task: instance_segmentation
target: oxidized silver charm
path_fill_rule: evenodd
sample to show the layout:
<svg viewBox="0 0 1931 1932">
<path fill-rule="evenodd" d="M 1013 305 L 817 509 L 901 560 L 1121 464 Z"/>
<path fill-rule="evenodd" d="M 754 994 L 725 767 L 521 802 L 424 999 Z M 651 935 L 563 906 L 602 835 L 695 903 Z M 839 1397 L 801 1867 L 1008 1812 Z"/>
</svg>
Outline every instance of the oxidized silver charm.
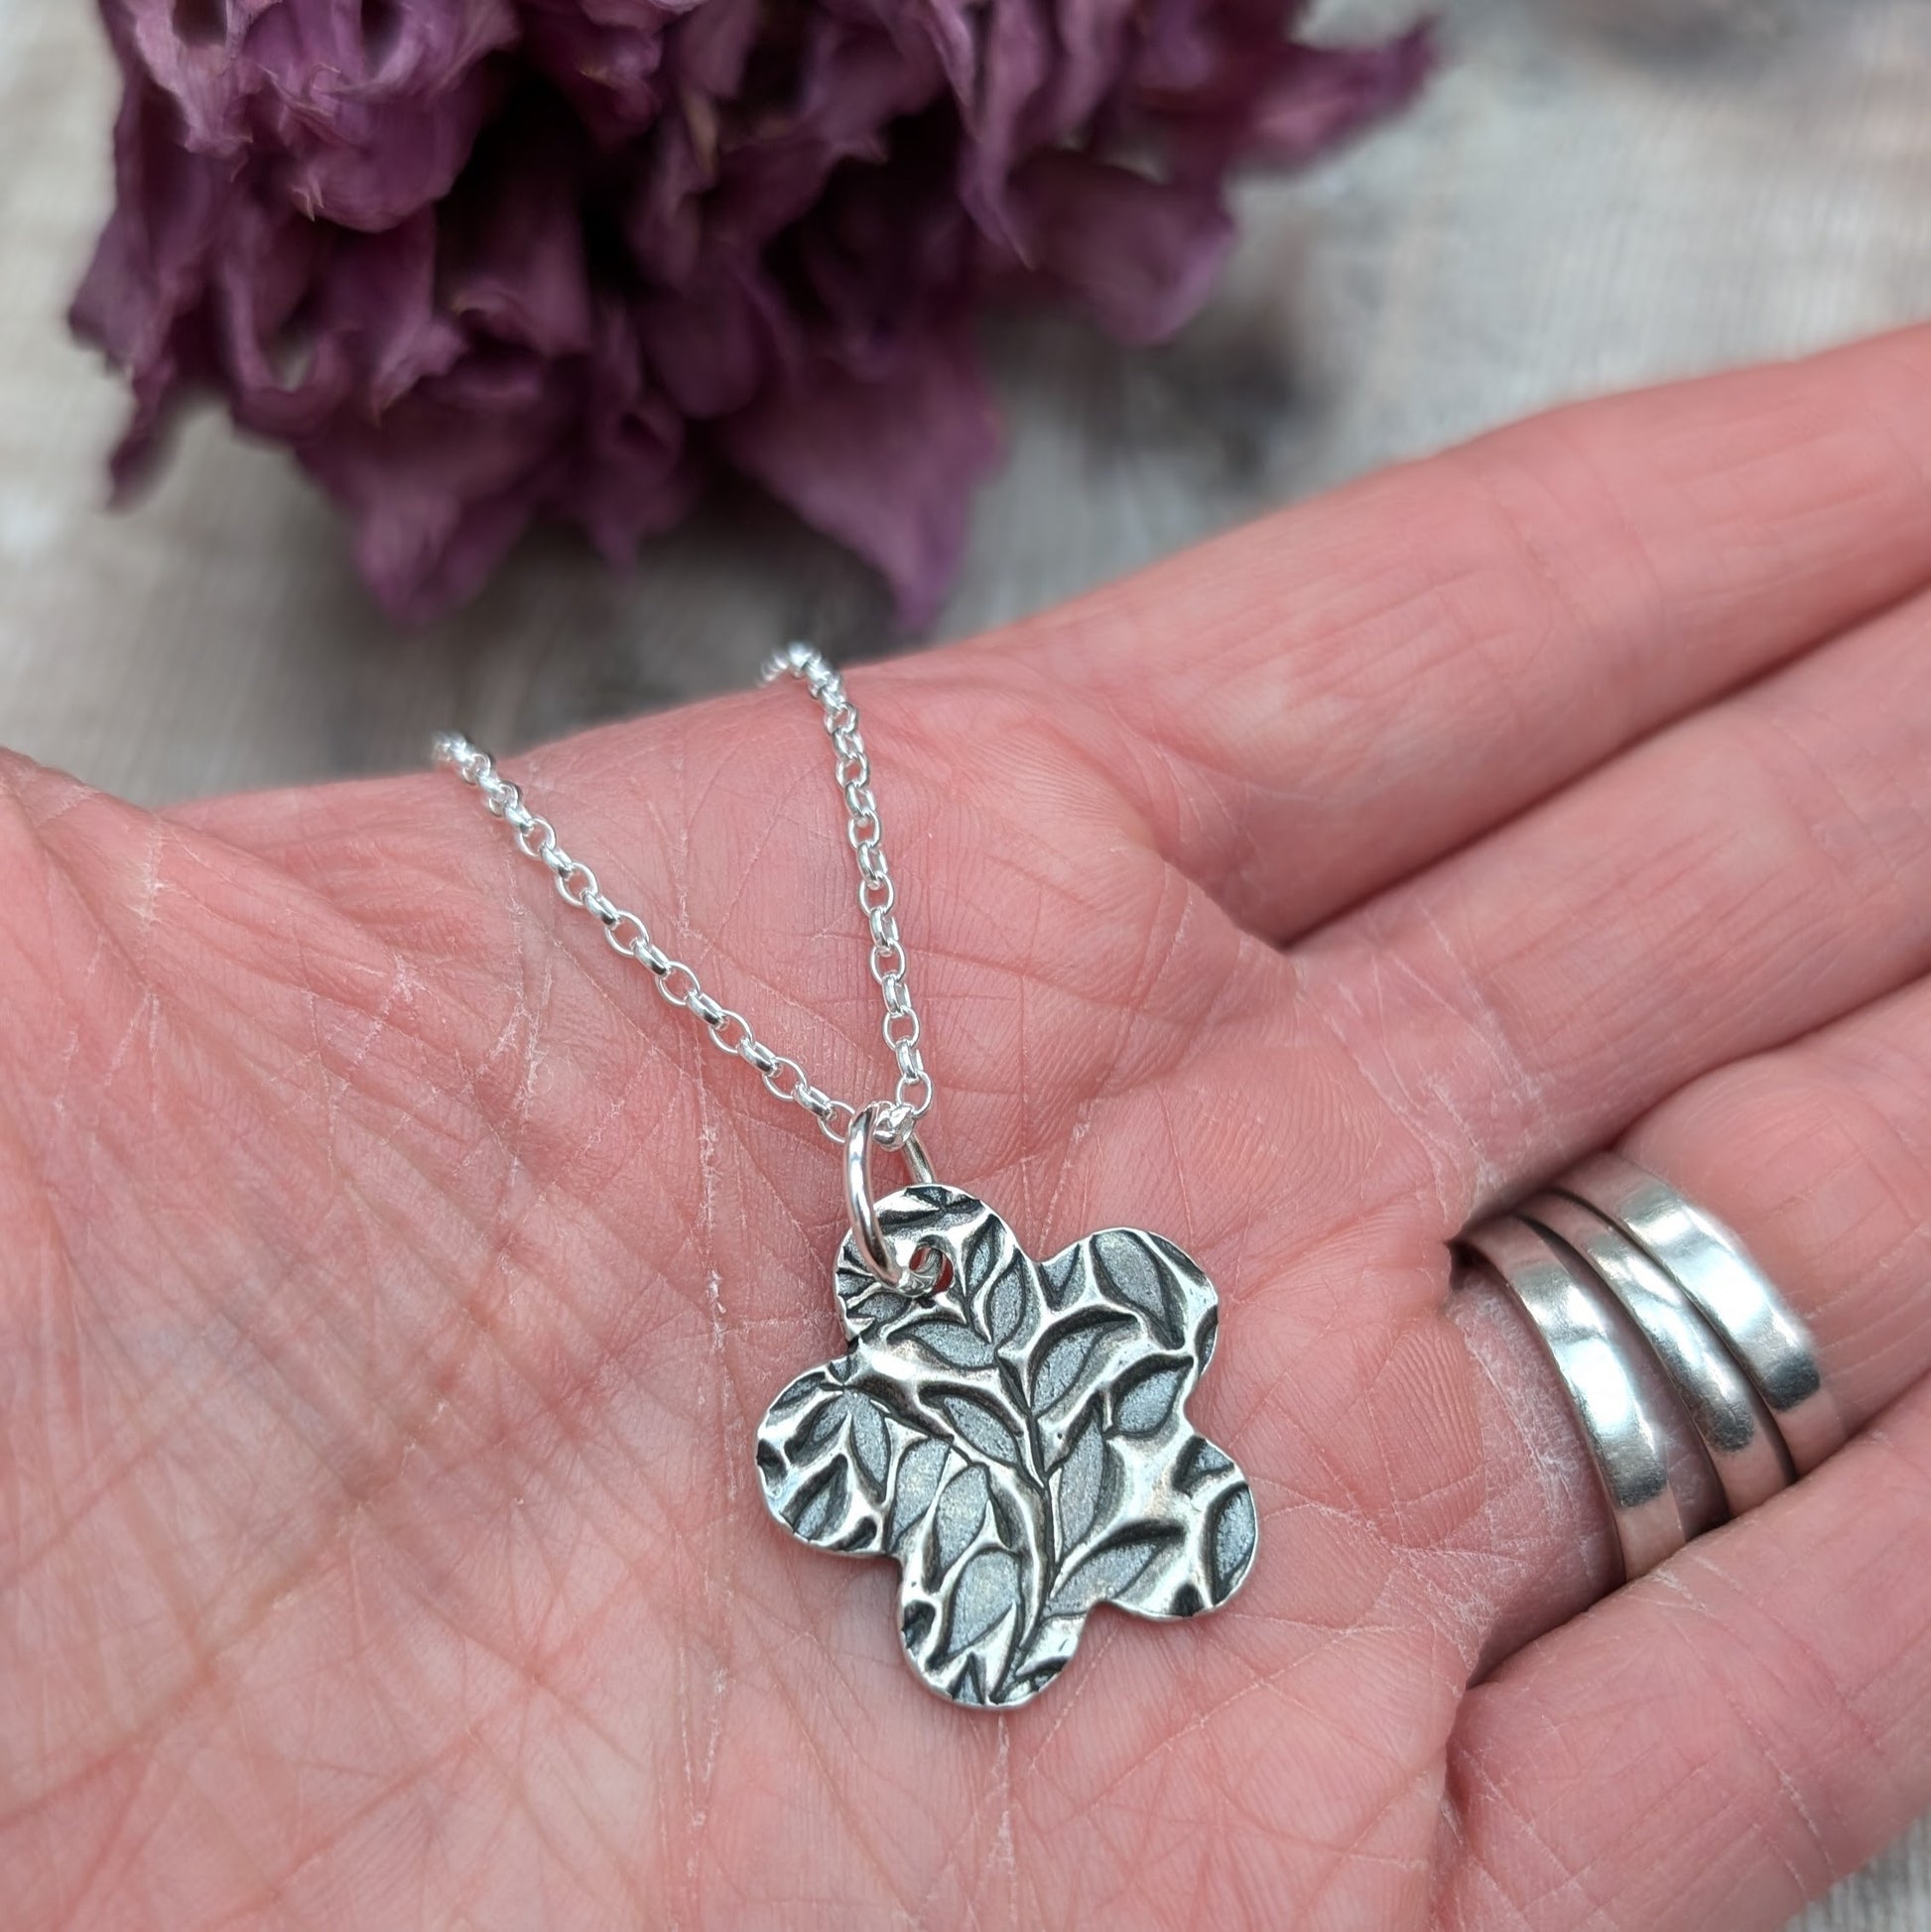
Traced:
<svg viewBox="0 0 1931 1932">
<path fill-rule="evenodd" d="M 898 1069 L 892 1098 L 861 1106 L 831 1096 L 653 939 L 642 917 L 615 904 L 482 749 L 453 733 L 439 738 L 438 752 L 549 873 L 560 896 L 596 919 L 609 946 L 647 969 L 664 999 L 691 1012 L 720 1049 L 746 1062 L 773 1095 L 804 1108 L 842 1150 L 849 1226 L 835 1276 L 849 1352 L 794 1381 L 770 1407 L 758 1432 L 757 1465 L 770 1510 L 807 1543 L 849 1555 L 891 1555 L 900 1565 L 900 1633 L 911 1663 L 928 1686 L 963 1705 L 1012 1707 L 1032 1699 L 1070 1661 L 1091 1609 L 1105 1601 L 1154 1619 L 1190 1616 L 1223 1604 L 1252 1567 L 1258 1527 L 1251 1489 L 1233 1461 L 1190 1426 L 1184 1406 L 1214 1352 L 1219 1297 L 1190 1257 L 1156 1235 L 1120 1227 L 1092 1234 L 1041 1266 L 981 1201 L 936 1183 L 916 1132 L 934 1100 L 857 712 L 834 667 L 799 643 L 774 658 L 765 675 L 800 679 L 822 709 L 858 873 L 857 901 L 870 937 L 869 969 L 883 1000 L 882 1036 Z M 915 1184 L 879 1202 L 871 1194 L 870 1160 L 878 1144 L 903 1154 Z"/>
<path fill-rule="evenodd" d="M 866 1207 L 876 1251 L 868 1262 L 855 1231 L 842 1244 L 835 1277 L 849 1352 L 799 1377 L 773 1401 L 758 1432 L 757 1463 L 769 1509 L 803 1541 L 843 1555 L 890 1555 L 900 1564 L 900 1634 L 909 1659 L 927 1686 L 966 1706 L 1013 1707 L 1035 1697 L 1071 1659 L 1091 1609 L 1104 1601 L 1149 1618 L 1185 1617 L 1220 1607 L 1247 1576 L 1258 1529 L 1251 1489 L 1235 1463 L 1188 1423 L 1185 1402 L 1212 1357 L 1218 1319 L 1217 1291 L 1186 1254 L 1154 1234 L 1119 1227 L 1089 1235 L 1043 1265 L 1032 1260 L 983 1202 L 921 1176 L 919 1183 Z"/>
</svg>

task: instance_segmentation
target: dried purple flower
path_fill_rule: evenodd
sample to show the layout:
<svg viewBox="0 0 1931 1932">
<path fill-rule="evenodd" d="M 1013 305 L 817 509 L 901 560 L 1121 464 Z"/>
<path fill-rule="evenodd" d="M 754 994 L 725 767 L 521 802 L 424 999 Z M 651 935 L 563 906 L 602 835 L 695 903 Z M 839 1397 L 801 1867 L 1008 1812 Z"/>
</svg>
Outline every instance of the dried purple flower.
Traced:
<svg viewBox="0 0 1931 1932">
<path fill-rule="evenodd" d="M 1026 288 L 1073 304 L 1128 342 L 1166 336 L 1205 299 L 1232 235 L 1222 190 L 1240 161 L 1296 163 L 1408 97 L 1427 61 L 1421 33 L 1370 50 L 1316 50 L 1293 39 L 1299 0 L 101 0 L 126 86 L 116 134 L 117 203 L 74 307 L 73 323 L 129 372 L 135 409 L 114 472 L 132 482 L 184 388 L 215 389 L 244 429 L 285 442 L 354 518 L 359 566 L 387 607 L 429 615 L 472 593 L 535 515 L 573 519 L 613 559 L 678 519 L 719 464 L 747 474 L 884 572 L 909 622 L 931 613 L 958 564 L 971 488 L 996 456 L 995 420 L 971 337 L 974 304 L 993 291 Z"/>
</svg>

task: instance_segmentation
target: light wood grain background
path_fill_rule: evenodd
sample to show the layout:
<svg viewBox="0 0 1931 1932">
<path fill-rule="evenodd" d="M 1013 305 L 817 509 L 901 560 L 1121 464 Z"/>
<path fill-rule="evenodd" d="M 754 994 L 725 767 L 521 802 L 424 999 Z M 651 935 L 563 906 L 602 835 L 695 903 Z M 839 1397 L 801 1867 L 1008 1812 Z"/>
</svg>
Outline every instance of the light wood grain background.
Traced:
<svg viewBox="0 0 1931 1932">
<path fill-rule="evenodd" d="M 980 503 L 968 565 L 938 631 L 956 635 L 1037 607 L 1284 500 L 1565 397 L 1814 346 L 1931 313 L 1931 0 L 1442 0 L 1448 64 L 1407 122 L 1300 181 L 1245 192 L 1246 242 L 1221 299 L 1183 340 L 1158 354 L 1122 355 L 1051 321 L 1003 326 L 994 347 L 1013 428 L 1010 467 Z M 105 201 L 112 77 L 83 0 L 0 0 L 0 740 L 143 801 L 417 763 L 433 727 L 454 720 L 502 748 L 744 679 L 771 641 L 801 627 L 846 652 L 889 643 L 884 602 L 859 570 L 765 507 L 732 501 L 615 577 L 566 539 L 532 541 L 477 606 L 423 634 L 388 627 L 353 579 L 331 514 L 286 462 L 205 416 L 190 426 L 162 485 L 130 515 L 105 514 L 99 466 L 123 408 L 115 384 L 65 338 L 60 319 Z M 1931 1932 L 1931 1819 L 1798 1922 L 1813 1932 Z M 1324 9 L 1323 29 L 1345 34 L 1405 17 L 1401 0 L 1343 0 Z"/>
</svg>

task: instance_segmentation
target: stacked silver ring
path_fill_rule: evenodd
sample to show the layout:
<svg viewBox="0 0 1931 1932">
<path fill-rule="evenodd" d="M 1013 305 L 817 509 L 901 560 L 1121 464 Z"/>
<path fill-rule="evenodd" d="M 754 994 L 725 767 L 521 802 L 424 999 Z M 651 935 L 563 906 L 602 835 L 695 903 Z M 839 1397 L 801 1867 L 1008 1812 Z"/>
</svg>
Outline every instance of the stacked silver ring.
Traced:
<svg viewBox="0 0 1931 1932">
<path fill-rule="evenodd" d="M 1639 1576 L 1681 1548 L 1695 1530 L 1670 1473 L 1667 1421 L 1657 1404 L 1671 1401 L 1693 1431 L 1721 1498 L 1718 1519 L 1753 1507 L 1828 1457 L 1846 1437 L 1842 1416 L 1823 1380 L 1811 1335 L 1733 1232 L 1663 1181 L 1616 1153 L 1594 1155 L 1512 1213 L 1465 1231 L 1460 1244 L 1498 1278 L 1524 1310 L 1565 1387 L 1612 1513 L 1625 1579 Z"/>
</svg>

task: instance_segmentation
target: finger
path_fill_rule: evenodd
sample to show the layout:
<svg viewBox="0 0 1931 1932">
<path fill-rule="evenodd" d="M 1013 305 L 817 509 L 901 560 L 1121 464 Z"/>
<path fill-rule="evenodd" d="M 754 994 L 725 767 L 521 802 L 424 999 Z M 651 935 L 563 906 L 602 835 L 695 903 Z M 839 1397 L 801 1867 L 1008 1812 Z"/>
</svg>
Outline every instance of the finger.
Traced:
<svg viewBox="0 0 1931 1932">
<path fill-rule="evenodd" d="M 1922 983 L 1807 1041 L 1711 1075 L 1653 1113 L 1630 1137 L 1630 1151 L 1730 1224 L 1748 1226 L 1750 1249 L 1773 1279 L 1794 1296 L 1825 1354 L 1834 1387 L 1854 1417 L 1870 1417 L 1931 1368 L 1931 984 Z"/>
<path fill-rule="evenodd" d="M 1548 1932 L 1567 1927 L 1692 1928 L 1773 1926 L 1880 1848 L 1931 1802 L 1931 1389 L 1921 1385 L 1874 1430 L 1782 1496 L 1685 1551 L 1662 1570 L 1539 1642 L 1466 1699 L 1450 1743 L 1447 1798 L 1457 1852 L 1438 1905 L 1444 1928 L 1525 1922 Z"/>
<path fill-rule="evenodd" d="M 1441 867 L 1327 930 L 1297 956 L 1299 1001 L 1358 1067 L 1371 1101 L 1407 1138 L 1371 1189 L 1436 1191 L 1444 1239 L 1492 1203 L 1596 1144 L 1704 1070 L 1792 1038 L 1900 985 L 1931 964 L 1931 804 L 1917 778 L 1931 758 L 1931 605 L 1903 608 L 1641 746 Z M 1337 1172 L 1326 1206 L 1339 1216 L 1349 1188 Z"/>
<path fill-rule="evenodd" d="M 1568 581 L 1564 599 L 1611 609 L 1610 588 L 1639 579 L 1668 586 L 1667 606 L 1606 626 L 1586 649 L 1545 620 L 1481 632 L 1478 655 L 1521 653 L 1525 682 L 1489 713 L 1521 711 L 1521 729 L 1470 736 L 1449 692 L 1469 685 L 1466 662 L 1445 683 L 1372 622 L 1325 626 L 1321 642 L 1265 650 L 1302 681 L 1317 740 L 1349 747 L 1342 770 L 1366 772 L 1371 796 L 1304 778 L 1313 751 L 1282 747 L 1267 769 L 1295 772 L 1311 812 L 1291 842 L 1291 869 L 1307 865 L 1304 913 L 1345 898 L 1910 580 L 1916 540 L 1867 545 L 1870 534 L 1919 522 L 1921 481 L 1910 467 L 1907 427 L 1921 387 L 1903 379 L 1931 356 L 1929 331 L 1802 365 L 1580 413 L 1524 433 L 1566 476 L 1604 471 L 1630 499 L 1611 514 L 1567 498 L 1582 527 L 1646 526 L 1653 488 L 1675 506 L 1656 525 L 1656 540 L 1694 528 L 1698 543 Z M 1175 935 L 1206 930 L 1144 849 L 1122 850 L 1117 785 L 1167 813 L 1169 831 L 1225 817 L 1157 777 L 1158 755 L 1088 713 L 1062 714 L 1086 688 L 1108 711 L 1143 675 L 1172 698 L 1182 672 L 1148 669 L 1125 648 L 1115 674 L 1100 669 L 1105 624 L 1070 616 L 1034 662 L 1009 643 L 885 667 L 864 682 L 864 703 L 882 763 L 886 811 L 902 849 L 921 855 L 901 922 L 934 1009 L 1020 1017 L 1017 1051 L 1002 1021 L 980 1059 L 957 1043 L 948 1091 L 962 1098 L 961 1138 L 980 1151 L 980 1177 L 997 1181 L 1024 1145 L 1056 1168 L 1082 1108 L 1186 1062 L 1192 1073 L 1198 1025 L 1211 1017 L 1231 1035 L 1229 1079 L 1264 1057 L 1254 1011 L 1276 984 L 1214 934 L 1209 969 L 1167 970 Z M 652 916 L 668 904 L 690 909 L 669 937 L 821 1083 L 844 1095 L 876 1058 L 870 987 L 852 979 L 837 948 L 803 944 L 826 927 L 826 906 L 845 903 L 849 855 L 825 813 L 807 719 L 780 707 L 708 706 L 639 731 L 591 734 L 532 761 L 536 795 L 606 877 Z M 426 883 L 448 879 L 454 801 L 379 787 L 198 808 L 185 821 L 210 829 L 295 871 L 365 921 L 419 935 L 439 896 Z M 1384 977 L 1368 989 L 1378 1000 L 1407 1000 L 1415 1059 L 1397 1068 L 1381 1057 L 1375 1012 L 1348 1009 L 1349 986 L 1319 1016 L 1336 1027 L 1342 1052 L 1415 1095 L 1432 1092 L 1442 1056 L 1461 1055 L 1464 1085 L 1503 1086 L 1472 988 L 1427 983 L 1430 966 L 1462 970 L 1455 957 L 1419 961 L 1411 988 Z M 1225 622 L 1173 649 L 1204 713 L 1260 717 L 1270 709 L 1252 681 L 1220 689 Z M 1457 1204 L 1500 1168 L 1484 1148 L 1418 1137 L 1426 1184 Z M 1673 1059 L 1664 1075 L 1632 1055 L 1622 1118 L 1697 1069 Z M 1114 1003 L 1129 1001 L 1156 1023 L 1132 1037 L 1183 1044 L 1122 1058 Z M 1353 1212 L 1359 1177 L 1336 1170 L 1308 1224 Z M 1343 719 L 1342 666 L 1378 681 Z M 1023 1066 L 1034 1090 L 1023 1121 L 1001 1085 Z M 507 896 L 508 871 L 470 874 L 479 892 Z M 1840 1005 L 1872 990 L 1845 961 Z M 1430 565 L 1458 582 L 1478 572 L 1438 555 Z M 1604 1096 L 1593 1085 L 1588 1131 L 1601 1138 Z M 1744 1029 L 1712 1046 L 1745 1051 L 1760 1041 Z M 1697 450 L 1727 451 L 1729 464 L 1696 469 Z M 1375 1188 L 1414 1189 L 1413 1163 Z M 1678 455 L 1657 475 L 1638 475 L 1659 450 Z M 1294 549 L 1341 554 L 1340 533 Z M 1271 704 L 1300 730 L 1300 698 Z M 810 864 L 781 867 L 772 853 L 811 852 Z M 1711 557 L 1722 561 L 1716 583 L 1696 577 Z M 1021 1207 L 1032 1205 L 1030 1170 L 1018 1178 Z M 1719 799 L 1704 833 L 1726 831 Z M 1523 584 L 1545 585 L 1547 574 L 1524 567 Z M 1053 756 L 1039 756 L 1039 733 L 1051 731 Z M 1363 871 L 1375 845 L 1394 856 Z"/>
<path fill-rule="evenodd" d="M 1013 677 L 1076 759 L 1101 759 L 1136 800 L 1159 846 L 1256 932 L 1289 936 L 1465 840 L 1658 725 L 1910 592 L 1931 578 L 1924 538 L 1931 432 L 1931 330 L 1916 329 L 1814 358 L 1564 410 L 1351 487 L 1202 547 L 982 647 L 896 673 L 930 692 L 946 670 L 966 688 L 953 712 L 966 734 Z"/>
<path fill-rule="evenodd" d="M 1638 1127 L 1628 1143 L 1635 1156 L 1738 1229 L 1814 1334 L 1829 1386 L 1853 1427 L 1864 1424 L 1931 1369 L 1931 980 L 1922 982 L 1793 1046 L 1715 1072 L 1666 1102 Z M 1613 1583 L 1608 1519 L 1566 1402 L 1536 1345 L 1499 1298 L 1459 1297 L 1453 1313 L 1468 1339 L 1480 1440 L 1478 1466 L 1490 1477 L 1477 1528 L 1462 1544 L 1484 1553 L 1478 1565 L 1431 1554 L 1421 1564 L 1435 1612 L 1478 1667 L 1580 1611 Z"/>
</svg>

